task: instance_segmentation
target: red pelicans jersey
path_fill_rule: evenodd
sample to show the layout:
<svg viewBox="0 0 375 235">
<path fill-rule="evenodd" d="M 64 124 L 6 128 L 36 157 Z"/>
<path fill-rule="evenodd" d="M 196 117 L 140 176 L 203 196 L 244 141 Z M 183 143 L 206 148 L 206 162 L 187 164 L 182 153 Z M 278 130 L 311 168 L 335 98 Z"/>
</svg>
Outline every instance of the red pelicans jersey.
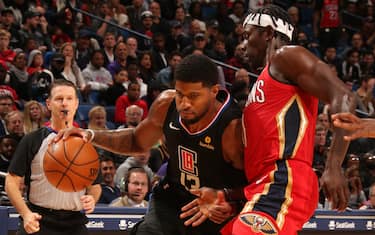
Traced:
<svg viewBox="0 0 375 235">
<path fill-rule="evenodd" d="M 258 180 L 265 173 L 273 169 L 277 160 L 282 159 L 289 159 L 304 162 L 310 166 L 312 165 L 315 125 L 317 114 L 318 99 L 310 95 L 303 91 L 297 86 L 281 83 L 272 78 L 269 73 L 268 64 L 256 81 L 249 95 L 243 118 L 245 145 L 245 168 L 247 179 L 251 182 L 258 177 Z"/>
</svg>

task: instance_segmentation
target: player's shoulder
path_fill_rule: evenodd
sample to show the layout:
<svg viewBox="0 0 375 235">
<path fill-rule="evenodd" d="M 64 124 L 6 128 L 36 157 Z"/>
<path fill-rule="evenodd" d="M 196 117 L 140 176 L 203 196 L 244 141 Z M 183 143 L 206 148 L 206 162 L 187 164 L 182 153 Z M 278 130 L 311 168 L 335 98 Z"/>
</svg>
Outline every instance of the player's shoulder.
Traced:
<svg viewBox="0 0 375 235">
<path fill-rule="evenodd" d="M 276 51 L 275 56 L 297 56 L 301 53 L 308 53 L 309 51 L 303 47 L 302 46 L 294 45 L 285 45 L 287 46 L 283 46 Z"/>
</svg>

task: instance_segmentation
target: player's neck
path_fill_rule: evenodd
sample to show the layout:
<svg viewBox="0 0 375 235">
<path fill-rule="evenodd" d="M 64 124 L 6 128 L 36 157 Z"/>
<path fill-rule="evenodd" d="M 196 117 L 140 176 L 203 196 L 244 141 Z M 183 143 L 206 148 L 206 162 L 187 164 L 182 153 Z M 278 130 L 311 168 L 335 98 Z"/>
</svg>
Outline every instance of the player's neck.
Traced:
<svg viewBox="0 0 375 235">
<path fill-rule="evenodd" d="M 186 125 L 187 129 L 191 132 L 197 132 L 207 127 L 213 120 L 216 116 L 223 104 L 217 100 L 216 99 L 214 103 L 207 111 L 207 112 L 198 122 L 191 124 Z"/>
</svg>

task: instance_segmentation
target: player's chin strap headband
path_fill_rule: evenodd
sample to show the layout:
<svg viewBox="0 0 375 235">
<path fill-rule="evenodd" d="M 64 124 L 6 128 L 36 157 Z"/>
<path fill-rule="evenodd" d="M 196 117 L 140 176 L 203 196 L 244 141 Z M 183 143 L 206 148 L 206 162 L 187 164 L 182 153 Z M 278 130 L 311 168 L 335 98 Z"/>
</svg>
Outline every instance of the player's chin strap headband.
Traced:
<svg viewBox="0 0 375 235">
<path fill-rule="evenodd" d="M 270 26 L 271 27 L 276 31 L 277 31 L 287 36 L 291 40 L 293 39 L 292 38 L 294 27 L 290 24 L 282 20 L 267 14 L 261 13 L 250 13 L 246 18 L 244 21 L 243 26 L 244 27 L 247 25 L 254 25 L 264 27 Z"/>
</svg>

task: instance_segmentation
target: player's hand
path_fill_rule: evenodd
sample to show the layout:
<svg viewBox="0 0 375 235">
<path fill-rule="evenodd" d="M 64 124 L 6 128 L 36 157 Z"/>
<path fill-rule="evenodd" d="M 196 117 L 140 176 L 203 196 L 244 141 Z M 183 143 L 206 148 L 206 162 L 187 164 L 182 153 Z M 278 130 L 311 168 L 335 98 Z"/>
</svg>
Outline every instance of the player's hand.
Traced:
<svg viewBox="0 0 375 235">
<path fill-rule="evenodd" d="M 89 142 L 88 141 L 91 137 L 91 133 L 88 131 L 80 128 L 72 127 L 71 128 L 67 128 L 59 131 L 58 133 L 53 140 L 54 143 L 58 142 L 61 138 L 64 140 L 71 136 L 71 135 L 78 136 L 82 137 L 85 142 Z"/>
<path fill-rule="evenodd" d="M 332 204 L 332 209 L 336 209 L 340 211 L 344 211 L 347 207 L 350 193 L 349 192 L 347 179 L 344 175 L 341 169 L 326 169 L 323 173 L 321 177 L 320 182 L 321 186 L 326 197 Z"/>
<path fill-rule="evenodd" d="M 82 195 L 80 199 L 82 206 L 82 207 L 86 214 L 89 214 L 93 212 L 95 208 L 95 200 L 93 196 L 91 195 L 83 195 L 83 197 Z"/>
<path fill-rule="evenodd" d="M 360 118 L 351 113 L 336 113 L 338 114 L 333 114 L 332 117 L 333 124 L 334 126 L 353 132 L 349 135 L 344 137 L 344 139 L 349 141 L 360 137 L 366 137 L 368 130 L 366 130 L 364 123 L 364 121 Z"/>
<path fill-rule="evenodd" d="M 40 230 L 40 226 L 39 221 L 42 217 L 40 214 L 31 212 L 26 214 L 23 217 L 24 228 L 25 230 L 28 234 L 32 234 L 37 232 Z"/>
<path fill-rule="evenodd" d="M 218 191 L 207 187 L 203 187 L 203 188 L 195 190 L 190 190 L 190 192 L 199 197 L 186 205 L 181 209 L 183 213 L 181 213 L 180 218 L 184 219 L 190 217 L 189 219 L 184 222 L 185 226 L 189 226 L 192 225 L 193 227 L 198 226 L 203 223 L 206 219 L 210 219 L 213 222 L 219 224 L 223 223 L 226 220 L 232 215 L 232 208 L 230 204 L 225 200 L 225 196 L 223 191 Z"/>
</svg>

